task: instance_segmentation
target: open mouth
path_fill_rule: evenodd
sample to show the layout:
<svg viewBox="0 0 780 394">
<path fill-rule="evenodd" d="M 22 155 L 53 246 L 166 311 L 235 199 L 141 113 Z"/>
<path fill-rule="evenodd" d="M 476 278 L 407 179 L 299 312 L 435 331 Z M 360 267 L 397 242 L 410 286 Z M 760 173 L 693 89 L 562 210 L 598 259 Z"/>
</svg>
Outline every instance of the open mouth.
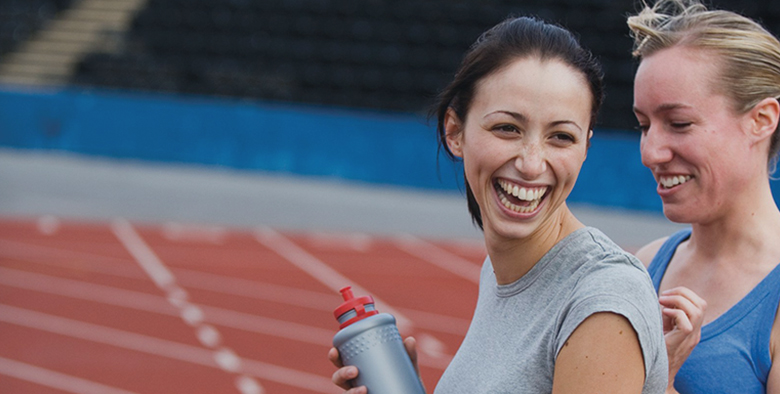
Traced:
<svg viewBox="0 0 780 394">
<path fill-rule="evenodd" d="M 544 198 L 548 189 L 548 186 L 528 188 L 516 185 L 502 179 L 497 179 L 494 183 L 494 187 L 501 202 L 506 208 L 514 212 L 521 213 L 528 213 L 533 212 Z"/>
<path fill-rule="evenodd" d="M 679 185 L 683 184 L 692 179 L 691 175 L 679 175 L 675 176 L 659 176 L 659 183 L 663 188 L 668 189 L 672 188 Z"/>
</svg>

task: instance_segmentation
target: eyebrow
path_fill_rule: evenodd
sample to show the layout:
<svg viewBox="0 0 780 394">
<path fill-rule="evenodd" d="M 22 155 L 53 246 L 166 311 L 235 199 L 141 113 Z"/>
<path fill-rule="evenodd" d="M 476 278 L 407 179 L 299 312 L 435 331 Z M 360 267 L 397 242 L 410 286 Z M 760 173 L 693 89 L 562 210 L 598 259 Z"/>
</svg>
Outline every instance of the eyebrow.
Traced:
<svg viewBox="0 0 780 394">
<path fill-rule="evenodd" d="M 658 113 L 667 112 L 678 109 L 683 108 L 691 108 L 691 106 L 686 104 L 678 103 L 667 103 L 657 106 L 651 113 Z M 644 113 L 634 106 L 632 110 L 636 113 L 644 115 Z"/>
<path fill-rule="evenodd" d="M 482 118 L 484 119 L 488 118 L 497 114 L 503 114 L 508 115 L 516 119 L 517 121 L 522 122 L 528 122 L 528 118 L 524 115 L 523 114 L 511 111 L 503 110 L 498 110 L 487 114 Z"/>
</svg>

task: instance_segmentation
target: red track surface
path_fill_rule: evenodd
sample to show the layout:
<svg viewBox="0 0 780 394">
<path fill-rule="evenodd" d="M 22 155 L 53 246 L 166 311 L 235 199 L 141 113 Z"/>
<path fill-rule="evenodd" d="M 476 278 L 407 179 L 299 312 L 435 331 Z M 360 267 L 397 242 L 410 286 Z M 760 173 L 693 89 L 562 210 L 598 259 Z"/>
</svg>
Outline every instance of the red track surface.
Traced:
<svg viewBox="0 0 780 394">
<path fill-rule="evenodd" d="M 0 393 L 339 393 L 329 380 L 335 368 L 325 359 L 332 337 L 338 328 L 331 311 L 341 303 L 337 288 L 352 284 L 356 295 L 374 295 L 379 310 L 396 314 L 403 335 L 413 335 L 419 340 L 421 371 L 426 385 L 431 391 L 466 332 L 476 300 L 478 271 L 485 254 L 481 244 L 470 241 L 448 243 L 414 238 L 373 238 L 362 234 L 282 233 L 260 227 L 255 231 L 173 225 L 139 225 L 120 220 L 108 223 L 61 222 L 50 217 L 30 220 L 0 219 Z"/>
</svg>

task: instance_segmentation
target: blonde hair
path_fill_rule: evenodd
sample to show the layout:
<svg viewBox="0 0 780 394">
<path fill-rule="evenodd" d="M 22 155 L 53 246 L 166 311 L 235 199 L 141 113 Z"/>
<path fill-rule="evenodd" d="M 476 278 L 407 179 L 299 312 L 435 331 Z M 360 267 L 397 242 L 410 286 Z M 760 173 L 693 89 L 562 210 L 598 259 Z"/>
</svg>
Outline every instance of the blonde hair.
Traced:
<svg viewBox="0 0 780 394">
<path fill-rule="evenodd" d="M 627 22 L 634 40 L 633 56 L 640 60 L 660 50 L 678 45 L 705 50 L 716 55 L 720 66 L 720 76 L 713 84 L 715 91 L 730 98 L 736 113 L 745 113 L 765 98 L 780 98 L 780 41 L 758 23 L 737 13 L 723 10 L 710 10 L 698 0 L 659 0 L 651 7 L 643 1 L 644 8 L 636 15 L 628 17 Z M 770 145 L 769 154 L 770 169 L 775 166 L 777 153 L 780 148 L 780 133 L 775 129 Z"/>
</svg>

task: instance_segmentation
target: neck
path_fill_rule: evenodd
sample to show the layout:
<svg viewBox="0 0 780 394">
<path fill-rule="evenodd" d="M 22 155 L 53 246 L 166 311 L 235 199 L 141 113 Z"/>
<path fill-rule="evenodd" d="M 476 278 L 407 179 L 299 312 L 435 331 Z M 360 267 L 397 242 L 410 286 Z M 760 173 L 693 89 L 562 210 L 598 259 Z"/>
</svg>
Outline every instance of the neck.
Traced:
<svg viewBox="0 0 780 394">
<path fill-rule="evenodd" d="M 688 246 L 692 252 L 711 261 L 744 261 L 746 256 L 773 248 L 779 248 L 776 242 L 767 242 L 767 240 L 776 240 L 780 235 L 780 213 L 771 194 L 769 184 L 766 180 L 761 186 L 751 190 L 743 191 L 740 195 L 747 197 L 741 199 L 738 195 L 732 200 L 731 207 L 719 217 L 697 223 L 692 223 L 692 236 Z"/>
<path fill-rule="evenodd" d="M 528 236 L 521 238 L 510 238 L 494 233 L 485 232 L 486 247 L 491 260 L 498 284 L 502 285 L 511 283 L 519 279 L 532 269 L 541 258 L 561 240 L 576 230 L 585 226 L 569 211 L 567 206 L 563 204 L 554 215 L 541 224 L 538 229 Z"/>
</svg>

